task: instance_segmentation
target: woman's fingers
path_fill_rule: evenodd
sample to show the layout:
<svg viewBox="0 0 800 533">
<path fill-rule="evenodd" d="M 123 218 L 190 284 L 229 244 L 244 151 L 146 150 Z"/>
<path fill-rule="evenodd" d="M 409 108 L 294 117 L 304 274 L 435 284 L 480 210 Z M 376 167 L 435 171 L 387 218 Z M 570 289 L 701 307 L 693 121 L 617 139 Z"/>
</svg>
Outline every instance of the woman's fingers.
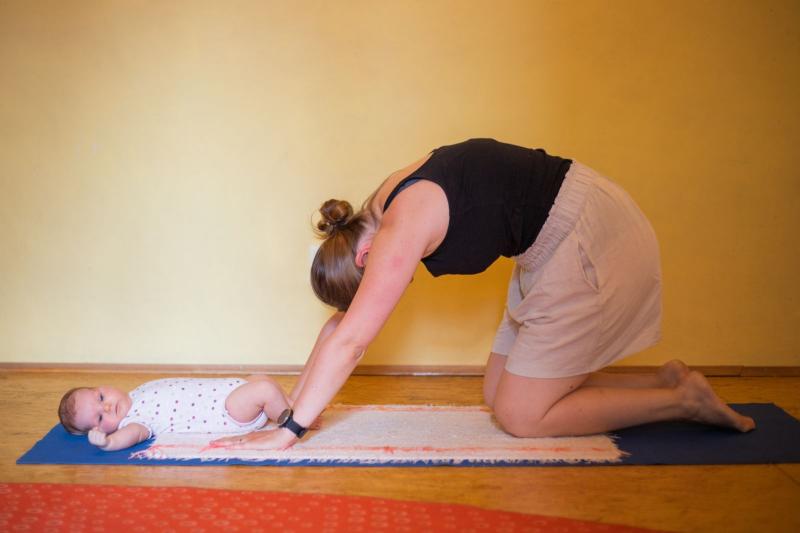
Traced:
<svg viewBox="0 0 800 533">
<path fill-rule="evenodd" d="M 263 430 L 252 432 L 247 434 L 221 438 L 211 442 L 210 446 L 214 448 L 218 447 L 232 450 L 255 449 L 276 449 L 281 450 L 286 448 L 292 444 L 291 440 L 287 441 L 283 431 L 275 430 Z"/>
<path fill-rule="evenodd" d="M 244 442 L 246 442 L 245 438 L 251 434 L 241 434 L 243 435 L 238 435 L 216 439 L 210 442 L 211 447 L 225 447 Z"/>
</svg>

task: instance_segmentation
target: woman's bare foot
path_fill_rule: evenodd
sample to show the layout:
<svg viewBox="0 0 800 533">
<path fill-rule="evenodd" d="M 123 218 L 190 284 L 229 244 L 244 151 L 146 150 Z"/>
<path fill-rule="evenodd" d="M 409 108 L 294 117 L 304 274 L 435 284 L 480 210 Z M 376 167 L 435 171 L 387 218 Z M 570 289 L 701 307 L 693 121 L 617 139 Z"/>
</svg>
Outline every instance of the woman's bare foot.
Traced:
<svg viewBox="0 0 800 533">
<path fill-rule="evenodd" d="M 661 366 L 657 372 L 657 376 L 659 381 L 663 387 L 673 388 L 677 386 L 690 375 L 690 369 L 686 364 L 679 360 L 675 359 L 668 362 Z"/>
<path fill-rule="evenodd" d="M 688 419 L 696 422 L 732 428 L 742 432 L 752 431 L 755 427 L 754 419 L 739 414 L 722 401 L 714 392 L 706 378 L 699 372 L 691 371 L 679 385 L 679 389 L 683 389 L 685 404 L 688 410 Z"/>
</svg>

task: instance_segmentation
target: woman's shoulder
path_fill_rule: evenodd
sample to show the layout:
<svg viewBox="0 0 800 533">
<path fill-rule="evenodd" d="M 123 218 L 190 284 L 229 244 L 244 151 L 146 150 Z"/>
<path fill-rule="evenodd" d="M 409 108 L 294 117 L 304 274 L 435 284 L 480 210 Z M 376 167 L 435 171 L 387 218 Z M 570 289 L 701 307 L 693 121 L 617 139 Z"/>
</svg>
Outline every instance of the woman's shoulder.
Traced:
<svg viewBox="0 0 800 533">
<path fill-rule="evenodd" d="M 364 207 L 369 209 L 370 212 L 379 216 L 383 214 L 383 209 L 387 199 L 392 192 L 400 183 L 418 170 L 429 160 L 433 153 L 433 151 L 422 158 L 390 174 L 373 193 L 367 200 Z"/>
</svg>

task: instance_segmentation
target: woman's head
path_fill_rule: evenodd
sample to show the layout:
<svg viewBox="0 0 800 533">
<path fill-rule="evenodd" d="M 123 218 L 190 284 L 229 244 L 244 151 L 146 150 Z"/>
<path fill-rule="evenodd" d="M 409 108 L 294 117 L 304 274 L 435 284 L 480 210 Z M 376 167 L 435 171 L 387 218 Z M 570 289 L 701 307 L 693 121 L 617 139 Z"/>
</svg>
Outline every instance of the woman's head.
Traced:
<svg viewBox="0 0 800 533">
<path fill-rule="evenodd" d="M 332 199 L 325 202 L 320 209 L 321 219 L 316 225 L 319 235 L 324 239 L 313 260 L 311 270 L 311 284 L 315 293 L 320 300 L 340 311 L 347 310 L 359 286 L 364 270 L 363 265 L 359 266 L 356 260 L 359 246 L 372 227 L 372 217 L 365 208 L 355 214 L 350 202 Z"/>
</svg>

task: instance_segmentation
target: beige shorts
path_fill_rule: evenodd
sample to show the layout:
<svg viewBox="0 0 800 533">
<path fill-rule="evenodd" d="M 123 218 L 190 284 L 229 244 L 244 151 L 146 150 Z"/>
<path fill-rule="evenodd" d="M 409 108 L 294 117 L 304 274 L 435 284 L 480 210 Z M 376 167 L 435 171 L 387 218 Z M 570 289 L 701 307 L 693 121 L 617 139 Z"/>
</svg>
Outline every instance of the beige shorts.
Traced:
<svg viewBox="0 0 800 533">
<path fill-rule="evenodd" d="M 507 306 L 492 348 L 493 353 L 508 356 L 505 367 L 510 373 L 528 377 L 555 378 L 579 375 L 598 370 L 626 356 L 654 345 L 660 338 L 661 304 L 661 279 L 659 247 L 654 231 L 644 215 L 629 195 L 619 186 L 584 165 L 574 162 L 568 172 L 546 222 L 533 245 L 522 254 L 514 258 L 516 262 L 508 290 Z"/>
</svg>

